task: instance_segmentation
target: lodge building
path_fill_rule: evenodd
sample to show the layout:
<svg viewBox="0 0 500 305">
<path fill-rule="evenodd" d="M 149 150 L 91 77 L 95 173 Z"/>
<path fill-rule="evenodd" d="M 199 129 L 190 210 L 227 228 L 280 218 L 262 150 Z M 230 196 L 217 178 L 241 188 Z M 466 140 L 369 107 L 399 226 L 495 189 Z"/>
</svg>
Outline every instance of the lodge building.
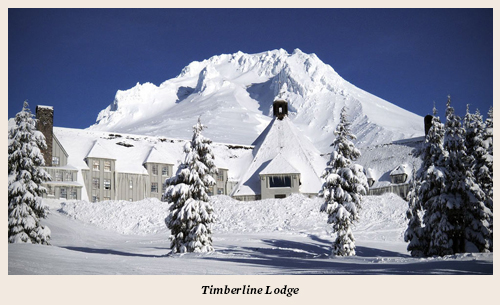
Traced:
<svg viewBox="0 0 500 305">
<path fill-rule="evenodd" d="M 36 110 L 37 122 L 37 129 L 43 133 L 47 142 L 51 140 L 50 148 L 42 152 L 45 160 L 44 168 L 53 179 L 44 184 L 48 192 L 42 196 L 46 198 L 86 200 L 94 202 L 110 200 L 119 200 L 136 201 L 148 198 L 154 198 L 161 199 L 165 189 L 164 181 L 175 173 L 173 167 L 181 161 L 174 160 L 166 144 L 160 141 L 152 145 L 138 144 L 127 144 L 127 140 L 121 140 L 125 136 L 118 134 L 108 134 L 108 137 L 97 137 L 80 138 L 74 133 L 83 131 L 60 128 L 54 133 L 53 120 L 53 107 L 47 106 L 37 106 Z M 222 162 L 216 162 L 220 173 L 215 178 L 217 184 L 210 189 L 211 194 L 228 195 L 228 170 Z M 57 133 L 64 138 L 66 147 L 59 141 Z"/>
<path fill-rule="evenodd" d="M 44 183 L 47 190 L 46 198 L 87 200 L 94 202 L 113 200 L 137 201 L 147 198 L 161 199 L 165 189 L 164 181 L 175 174 L 184 154 L 183 149 L 184 140 L 169 140 L 161 138 L 111 133 L 96 134 L 79 130 L 53 127 L 54 109 L 49 106 L 36 106 L 37 126 L 50 144 L 43 152 L 46 166 L 43 168 L 52 176 L 52 181 Z M 321 175 L 327 163 L 328 154 L 321 154 L 309 140 L 299 130 L 288 117 L 288 105 L 286 101 L 279 98 L 272 103 L 274 117 L 266 128 L 251 146 L 238 146 L 239 150 L 230 145 L 217 144 L 220 149 L 218 153 L 229 154 L 237 160 L 236 152 L 244 159 L 253 161 L 243 166 L 234 164 L 229 165 L 216 154 L 215 161 L 219 171 L 215 179 L 217 184 L 210 189 L 210 195 L 228 195 L 241 201 L 275 198 L 284 198 L 296 193 L 300 193 L 310 197 L 316 196 L 323 185 Z M 402 160 L 392 168 L 374 169 L 371 160 L 363 164 L 369 187 L 368 195 L 378 195 L 388 192 L 396 193 L 405 199 L 408 192 L 412 169 Z M 426 126 L 429 120 L 426 116 Z"/>
</svg>

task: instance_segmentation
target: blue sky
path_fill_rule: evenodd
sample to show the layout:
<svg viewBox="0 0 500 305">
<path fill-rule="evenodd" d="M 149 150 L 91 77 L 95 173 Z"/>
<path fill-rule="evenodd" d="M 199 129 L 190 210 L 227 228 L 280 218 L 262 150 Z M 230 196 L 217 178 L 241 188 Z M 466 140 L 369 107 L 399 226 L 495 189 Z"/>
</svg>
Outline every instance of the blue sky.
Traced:
<svg viewBox="0 0 500 305">
<path fill-rule="evenodd" d="M 25 99 L 34 113 L 36 105 L 52 105 L 55 110 L 54 125 L 62 127 L 85 128 L 95 123 L 98 113 L 112 102 L 117 91 L 131 88 L 137 83 L 151 82 L 157 85 L 179 74 L 183 67 L 196 60 L 201 61 L 215 55 L 238 52 L 255 53 L 281 48 L 291 53 L 296 47 L 307 53 L 314 53 L 324 62 L 330 65 L 345 79 L 358 87 L 401 107 L 423 116 L 432 112 L 434 101 L 443 120 L 448 93 L 457 114 L 464 116 L 466 104 L 470 104 L 473 111 L 478 108 L 485 118 L 489 108 L 493 105 L 493 9 L 9 9 L 8 32 L 8 114 L 10 119 L 20 110 Z"/>
</svg>

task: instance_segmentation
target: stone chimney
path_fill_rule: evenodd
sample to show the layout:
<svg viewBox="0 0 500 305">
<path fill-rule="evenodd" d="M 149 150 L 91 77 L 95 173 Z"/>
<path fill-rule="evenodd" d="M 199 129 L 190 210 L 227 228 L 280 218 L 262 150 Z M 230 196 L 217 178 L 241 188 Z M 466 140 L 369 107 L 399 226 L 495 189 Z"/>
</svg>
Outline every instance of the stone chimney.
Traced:
<svg viewBox="0 0 500 305">
<path fill-rule="evenodd" d="M 426 137 L 428 133 L 431 126 L 432 126 L 432 122 L 433 116 L 431 115 L 426 115 L 424 118 L 424 125 L 425 131 L 425 135 Z"/>
<path fill-rule="evenodd" d="M 36 120 L 37 118 L 36 126 L 37 130 L 41 132 L 45 137 L 47 148 L 42 151 L 45 161 L 45 166 L 52 166 L 52 154 L 53 132 L 53 106 L 44 106 L 38 105 L 36 108 Z"/>
</svg>

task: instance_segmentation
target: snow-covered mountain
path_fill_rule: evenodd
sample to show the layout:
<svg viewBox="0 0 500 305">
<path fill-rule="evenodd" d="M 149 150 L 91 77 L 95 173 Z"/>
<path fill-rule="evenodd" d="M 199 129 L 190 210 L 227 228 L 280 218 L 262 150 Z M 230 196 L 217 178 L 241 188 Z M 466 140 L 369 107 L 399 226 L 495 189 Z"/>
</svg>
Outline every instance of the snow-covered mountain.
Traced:
<svg viewBox="0 0 500 305">
<path fill-rule="evenodd" d="M 208 128 L 204 134 L 215 141 L 226 143 L 251 144 L 272 120 L 272 102 L 279 93 L 289 102 L 289 119 L 312 141 L 321 152 L 328 152 L 333 138 L 333 131 L 338 123 L 341 107 L 347 106 L 354 134 L 358 137 L 357 145 L 361 147 L 424 135 L 423 118 L 375 96 L 349 83 L 336 73 L 332 67 L 324 63 L 314 54 L 306 54 L 297 49 L 292 54 L 280 49 L 256 54 L 247 54 L 240 52 L 215 56 L 201 62 L 191 62 L 177 77 L 168 80 L 157 86 L 151 83 L 139 84 L 127 91 L 118 91 L 113 103 L 99 113 L 96 123 L 88 128 L 96 130 L 190 139 L 193 126 L 199 116 Z"/>
</svg>

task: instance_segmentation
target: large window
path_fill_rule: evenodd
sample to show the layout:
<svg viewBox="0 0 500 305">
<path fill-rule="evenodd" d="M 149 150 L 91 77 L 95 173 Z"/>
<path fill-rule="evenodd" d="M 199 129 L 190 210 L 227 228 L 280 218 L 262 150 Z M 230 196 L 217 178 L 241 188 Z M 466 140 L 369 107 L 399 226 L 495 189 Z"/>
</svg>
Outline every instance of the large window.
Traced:
<svg viewBox="0 0 500 305">
<path fill-rule="evenodd" d="M 168 168 L 167 166 L 163 166 L 162 169 L 162 174 L 163 176 L 167 176 L 168 174 Z"/>
<path fill-rule="evenodd" d="M 151 185 L 151 192 L 153 193 L 157 193 L 158 191 L 158 183 L 156 182 L 152 182 Z"/>
<path fill-rule="evenodd" d="M 158 166 L 157 164 L 153 164 L 152 167 L 152 174 L 154 175 L 158 175 Z"/>
<path fill-rule="evenodd" d="M 55 181 L 62 181 L 62 175 L 61 171 L 57 170 L 55 173 Z"/>
<path fill-rule="evenodd" d="M 276 188 L 291 187 L 291 176 L 270 176 L 269 179 L 269 187 L 272 188 Z"/>
<path fill-rule="evenodd" d="M 220 181 L 224 181 L 224 175 L 222 171 L 220 169 L 217 176 L 217 180 Z"/>
<path fill-rule="evenodd" d="M 68 172 L 65 172 L 64 176 L 64 180 L 67 181 L 73 181 L 73 176 L 71 172 L 67 171 Z"/>
<path fill-rule="evenodd" d="M 52 166 L 58 166 L 59 164 L 59 157 L 55 156 L 53 156 L 52 159 Z"/>
</svg>

